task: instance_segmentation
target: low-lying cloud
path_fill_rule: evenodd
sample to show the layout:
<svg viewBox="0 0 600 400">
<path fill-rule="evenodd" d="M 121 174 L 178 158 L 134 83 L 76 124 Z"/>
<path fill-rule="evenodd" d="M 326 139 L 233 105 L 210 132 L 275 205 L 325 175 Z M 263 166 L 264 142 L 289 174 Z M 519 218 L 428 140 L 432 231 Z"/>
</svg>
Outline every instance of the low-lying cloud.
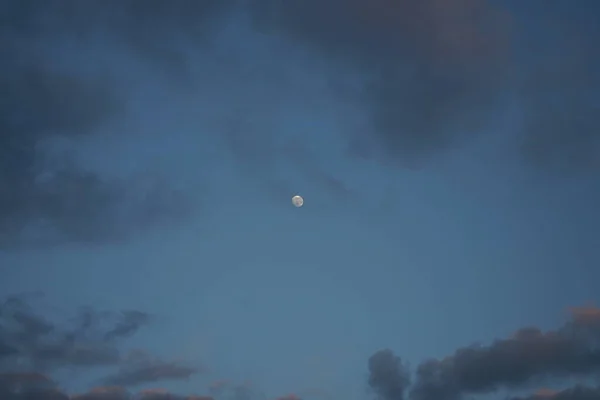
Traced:
<svg viewBox="0 0 600 400">
<path fill-rule="evenodd" d="M 600 369 L 600 351 L 597 345 L 600 338 L 600 310 L 592 308 L 574 309 L 572 319 L 557 330 L 544 332 L 534 327 L 520 329 L 510 338 L 496 340 L 490 345 L 475 345 L 457 349 L 455 353 L 442 359 L 427 360 L 416 367 L 413 384 L 409 386 L 406 371 L 389 350 L 378 353 L 372 357 L 369 364 L 371 372 L 370 385 L 379 395 L 386 393 L 385 400 L 400 400 L 406 394 L 410 400 L 456 400 L 471 396 L 521 389 L 526 389 L 540 381 L 547 382 L 559 382 L 574 378 L 584 379 L 596 377 Z M 593 394 L 596 390 L 579 387 L 547 395 L 551 398 L 585 399 L 582 393 Z"/>
<path fill-rule="evenodd" d="M 122 342 L 150 322 L 151 318 L 147 313 L 135 310 L 129 310 L 116 313 L 96 310 L 89 307 L 83 308 L 77 316 L 61 323 L 46 315 L 40 315 L 24 296 L 11 296 L 3 302 L 0 308 L 0 356 L 0 398 L 5 399 L 110 399 L 133 398 L 126 388 L 135 387 L 141 384 L 188 378 L 200 369 L 185 364 L 161 360 L 145 351 L 124 352 Z M 60 390 L 60 385 L 49 377 L 65 368 L 78 371 L 91 371 L 98 367 L 114 368 L 115 372 L 101 379 L 107 385 L 92 390 L 88 393 L 69 397 Z M 171 398 L 164 394 L 149 391 L 135 398 L 151 399 L 156 398 Z"/>
<path fill-rule="evenodd" d="M 204 371 L 200 367 L 161 359 L 144 350 L 123 352 L 120 343 L 124 336 L 106 339 L 106 334 L 121 324 L 140 322 L 140 316 L 148 314 L 137 311 L 118 313 L 100 312 L 87 308 L 72 326 L 55 322 L 50 317 L 38 314 L 22 297 L 14 296 L 4 302 L 0 316 L 0 344 L 7 349 L 0 358 L 0 398 L 5 399 L 101 399 L 105 400 L 128 399 L 263 400 L 267 398 L 261 390 L 245 384 L 239 385 L 226 381 L 217 381 L 207 389 L 208 394 L 180 395 L 146 386 L 173 380 L 188 380 L 192 375 Z M 390 349 L 378 350 L 368 359 L 365 368 L 368 374 L 364 383 L 379 400 L 457 400 L 492 394 L 503 395 L 514 400 L 536 399 L 579 400 L 598 399 L 598 388 L 581 385 L 559 389 L 540 389 L 529 395 L 515 395 L 510 398 L 510 393 L 522 393 L 539 384 L 556 387 L 578 379 L 582 382 L 600 373 L 600 310 L 593 308 L 574 308 L 570 319 L 558 329 L 544 332 L 534 327 L 522 328 L 509 338 L 495 340 L 490 345 L 474 345 L 460 348 L 446 358 L 426 360 L 415 367 L 414 372 Z M 63 367 L 79 370 L 87 370 L 99 366 L 114 368 L 114 372 L 99 380 L 104 384 L 81 394 L 66 393 L 61 387 L 69 382 L 56 381 L 51 377 Z M 279 396 L 286 399 L 301 398 L 295 395 Z M 91 321 L 104 321 L 104 325 Z"/>
<path fill-rule="evenodd" d="M 200 369 L 193 367 L 187 366 L 177 362 L 167 362 L 152 356 L 144 352 L 137 352 L 128 355 L 127 359 L 122 364 L 116 373 L 104 379 L 104 383 L 109 386 L 134 386 L 146 383 L 150 383 L 167 380 L 182 380 L 189 379 L 190 376 L 197 373 Z"/>
</svg>

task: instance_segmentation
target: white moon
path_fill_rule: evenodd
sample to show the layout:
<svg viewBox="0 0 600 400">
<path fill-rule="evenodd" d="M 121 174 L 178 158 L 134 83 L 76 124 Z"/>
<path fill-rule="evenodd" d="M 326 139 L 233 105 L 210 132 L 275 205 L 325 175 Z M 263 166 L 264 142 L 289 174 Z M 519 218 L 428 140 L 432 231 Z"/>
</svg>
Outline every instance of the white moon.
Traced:
<svg viewBox="0 0 600 400">
<path fill-rule="evenodd" d="M 299 195 L 294 195 L 292 199 L 292 204 L 296 207 L 302 207 L 304 202 L 303 198 Z"/>
</svg>

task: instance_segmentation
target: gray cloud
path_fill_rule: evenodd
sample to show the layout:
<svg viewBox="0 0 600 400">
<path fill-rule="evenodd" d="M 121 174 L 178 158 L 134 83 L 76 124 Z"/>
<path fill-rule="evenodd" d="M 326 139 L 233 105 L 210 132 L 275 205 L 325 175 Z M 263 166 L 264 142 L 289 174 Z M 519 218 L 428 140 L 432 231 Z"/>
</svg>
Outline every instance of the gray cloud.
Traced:
<svg viewBox="0 0 600 400">
<path fill-rule="evenodd" d="M 595 400 L 600 399 L 600 388 L 596 387 L 588 387 L 579 385 L 577 386 L 560 391 L 548 390 L 541 390 L 536 393 L 526 397 L 515 397 L 510 400 Z"/>
<path fill-rule="evenodd" d="M 117 100 L 111 98 L 100 83 L 89 82 L 44 69 L 33 57 L 28 60 L 29 65 L 3 50 L 2 59 L 9 61 L 2 66 L 2 94 L 0 120 L 0 160 L 0 247 L 15 245 L 21 237 L 21 233 L 27 223 L 48 222 L 67 237 L 74 238 L 83 235 L 100 235 L 103 229 L 110 220 L 106 219 L 121 189 L 105 182 L 97 176 L 82 170 L 66 167 L 55 172 L 46 183 L 40 184 L 37 177 L 43 173 L 43 155 L 39 154 L 37 146 L 41 140 L 55 134 L 67 135 L 83 133 L 92 129 L 104 118 L 108 118 L 117 106 Z"/>
<path fill-rule="evenodd" d="M 417 367 L 415 384 L 411 387 L 410 398 L 414 400 L 432 400 L 457 399 L 466 394 L 483 394 L 497 391 L 502 388 L 517 388 L 524 387 L 535 379 L 563 379 L 571 377 L 588 377 L 600 371 L 600 350 L 596 347 L 600 337 L 600 312 L 595 309 L 578 309 L 569 323 L 555 331 L 542 332 L 537 328 L 525 328 L 518 331 L 510 338 L 497 340 L 489 346 L 472 346 L 459 349 L 452 355 L 440 360 L 428 360 Z"/>
<path fill-rule="evenodd" d="M 107 75 L 91 75 L 58 68 L 44 49 L 60 47 L 66 35 L 76 34 L 81 41 L 90 40 L 94 34 L 111 31 L 126 38 L 132 47 L 140 49 L 140 54 L 151 51 L 142 49 L 151 43 L 160 44 L 141 31 L 160 34 L 158 29 L 143 29 L 154 16 L 168 17 L 172 7 L 163 7 L 164 2 L 152 2 L 138 10 L 134 1 L 119 3 L 125 13 L 119 14 L 112 6 L 82 7 L 80 3 L 67 0 L 52 4 L 34 0 L 9 2 L 3 6 L 2 43 L 0 47 L 0 57 L 3 61 L 0 71 L 0 192 L 0 248 L 9 248 L 26 244 L 45 245 L 61 242 L 104 242 L 124 239 L 137 230 L 180 215 L 187 209 L 180 194 L 158 180 L 142 197 L 135 182 L 106 178 L 65 157 L 52 157 L 44 145 L 56 139 L 73 140 L 84 135 L 92 135 L 123 117 L 126 111 L 125 98 L 113 78 Z M 208 12 L 209 5 L 195 8 Z M 69 58 L 75 54 L 65 53 Z"/>
<path fill-rule="evenodd" d="M 508 104 L 518 104 L 522 134 L 498 133 L 518 137 L 518 150 L 538 166 L 597 167 L 598 142 L 600 123 L 596 94 L 599 83 L 599 53 L 594 44 L 600 34 L 589 12 L 577 12 L 558 2 L 529 2 L 526 7 L 515 2 L 501 6 L 496 2 L 469 0 L 448 2 L 432 0 L 418 2 L 381 0 L 366 2 L 361 0 L 320 2 L 316 1 L 255 1 L 252 8 L 258 26 L 267 32 L 282 33 L 315 49 L 323 60 L 329 60 L 336 70 L 354 68 L 369 77 L 366 86 L 356 95 L 371 117 L 371 127 L 358 139 L 362 145 L 370 143 L 401 163 L 413 163 L 432 155 L 431 151 L 454 145 L 468 137 L 496 127 L 497 121 L 505 116 Z M 529 17 L 539 21 L 534 24 L 520 22 Z M 587 2 L 588 9 L 596 9 L 597 3 Z"/>
<path fill-rule="evenodd" d="M 187 379 L 192 375 L 198 372 L 197 368 L 186 366 L 176 362 L 168 362 L 152 357 L 146 353 L 142 352 L 135 352 L 121 365 L 118 372 L 104 379 L 105 384 L 111 386 L 132 386 L 166 380 L 183 380 Z"/>
<path fill-rule="evenodd" d="M 134 334 L 151 320 L 150 315 L 141 311 L 131 310 L 116 313 L 96 310 L 91 307 L 81 308 L 77 316 L 60 323 L 53 318 L 36 311 L 33 301 L 24 295 L 13 295 L 0 304 L 0 347 L 9 349 L 0 358 L 0 399 L 7 400 L 213 400 L 213 396 L 191 395 L 182 395 L 159 389 L 144 389 L 136 393 L 130 391 L 127 387 L 172 380 L 184 380 L 201 370 L 179 362 L 165 361 L 155 357 L 143 350 L 130 351 L 124 355 L 120 350 L 120 341 Z M 65 393 L 49 376 L 64 366 L 76 370 L 84 370 L 98 366 L 115 367 L 115 372 L 102 380 L 103 385 L 79 394 Z M 227 393 L 219 393 L 221 399 L 265 399 L 264 395 L 244 385 L 235 385 L 228 388 Z"/>
<path fill-rule="evenodd" d="M 111 366 L 118 365 L 122 359 L 118 347 L 118 339 L 134 332 L 147 322 L 147 314 L 137 311 L 130 311 L 111 318 L 105 313 L 96 312 L 91 309 L 85 310 L 85 318 L 77 319 L 74 327 L 50 322 L 47 318 L 36 313 L 24 299 L 14 295 L 4 302 L 0 310 L 0 348 L 4 349 L 0 357 L 0 367 L 8 368 L 17 362 L 23 368 L 30 368 L 41 371 L 49 371 L 63 367 L 78 367 Z M 91 326 L 90 319 L 104 320 L 107 327 L 101 325 Z"/>
<path fill-rule="evenodd" d="M 218 380 L 210 384 L 208 393 L 214 398 L 221 400 L 266 400 L 268 396 L 253 385 L 246 383 L 248 382 L 240 384 L 223 380 Z M 277 400 L 299 400 L 297 396 L 291 395 L 279 397 Z"/>
<path fill-rule="evenodd" d="M 414 383 L 410 385 L 408 370 L 390 349 L 379 351 L 370 358 L 368 363 L 370 374 L 368 383 L 381 399 L 390 400 L 408 398 L 412 400 L 457 400 L 472 396 L 496 393 L 503 390 L 526 389 L 540 382 L 560 382 L 569 378 L 583 378 L 594 377 L 600 370 L 600 352 L 597 345 L 600 341 L 600 310 L 593 308 L 577 308 L 572 310 L 572 318 L 558 330 L 543 332 L 537 328 L 523 328 L 507 339 L 498 339 L 488 346 L 478 345 L 460 348 L 453 354 L 442 359 L 430 359 L 418 365 L 415 372 Z M 513 399 L 598 399 L 598 389 L 580 386 L 560 391 L 542 391 L 525 398 L 516 397 Z"/>
<path fill-rule="evenodd" d="M 133 397 L 126 389 L 117 387 L 98 387 L 100 388 L 95 388 L 86 393 L 73 395 L 71 398 L 75 400 L 129 400 Z"/>
<path fill-rule="evenodd" d="M 0 398 L 8 400 L 61 400 L 65 399 L 100 400 L 134 399 L 139 400 L 211 400 L 205 396 L 182 396 L 159 390 L 146 390 L 134 395 L 124 387 L 146 383 L 187 378 L 199 370 L 174 362 L 166 362 L 156 358 L 143 351 L 136 351 L 123 356 L 119 348 L 120 340 L 132 335 L 149 322 L 150 316 L 144 312 L 132 310 L 116 313 L 97 311 L 90 307 L 83 308 L 78 316 L 65 323 L 51 322 L 52 318 L 37 313 L 29 300 L 23 295 L 9 297 L 0 306 L 0 348 L 7 349 L 0 356 Z M 110 386 L 103 386 L 82 394 L 69 395 L 61 391 L 58 386 L 48 375 L 63 367 L 81 370 L 100 366 L 117 367 L 116 373 L 103 380 Z"/>
<path fill-rule="evenodd" d="M 3 400 L 214 400 L 207 396 L 185 395 L 175 394 L 165 390 L 159 389 L 146 389 L 134 394 L 124 388 L 118 387 L 100 387 L 94 388 L 84 393 L 70 395 L 55 387 L 55 383 L 44 376 L 39 374 L 25 373 L 14 373 L 10 374 L 0 374 L 0 395 Z"/>
<path fill-rule="evenodd" d="M 133 394 L 125 388 L 172 380 L 185 380 L 201 370 L 181 363 L 165 361 L 139 349 L 123 356 L 119 350 L 118 340 L 133 333 L 148 321 L 148 315 L 137 310 L 119 313 L 98 312 L 90 308 L 83 309 L 79 317 L 71 320 L 72 326 L 51 322 L 52 318 L 35 313 L 32 306 L 21 297 L 13 296 L 3 303 L 0 309 L 0 344 L 9 350 L 0 359 L 0 395 L 8 399 L 137 399 L 265 399 L 264 393 L 247 385 L 235 385 L 222 380 L 210 386 L 210 396 L 182 396 L 155 389 Z M 459 348 L 452 354 L 441 359 L 430 359 L 418 365 L 411 383 L 409 370 L 390 349 L 380 350 L 370 357 L 367 364 L 368 378 L 366 383 L 380 400 L 457 400 L 504 391 L 525 390 L 540 383 L 560 383 L 575 378 L 585 379 L 596 376 L 600 369 L 600 310 L 588 307 L 572 309 L 572 318 L 556 330 L 544 332 L 534 327 L 520 329 L 509 338 L 496 340 L 488 345 L 476 345 Z M 82 369 L 98 366 L 115 366 L 116 371 L 102 380 L 103 386 L 82 394 L 66 396 L 47 374 L 65 366 Z M 514 400 L 553 399 L 595 399 L 598 393 L 597 388 L 577 386 L 555 392 L 544 390 L 527 397 L 514 397 Z M 281 398 L 298 399 L 293 394 Z M 107 341 L 107 332 L 113 333 Z"/>
<path fill-rule="evenodd" d="M 525 135 L 522 149 L 528 160 L 558 169 L 567 165 L 579 170 L 597 172 L 600 166 L 598 159 L 600 148 L 600 121 L 599 104 L 596 93 L 600 84 L 600 53 L 594 43 L 600 35 L 600 30 L 591 16 L 598 12 L 598 4 L 590 1 L 585 1 L 580 5 L 586 5 L 586 9 L 574 9 L 558 2 L 544 2 L 542 6 L 538 0 L 536 10 L 531 9 L 528 16 L 536 18 L 539 32 L 525 31 L 522 35 L 525 40 L 527 34 L 534 38 L 530 42 L 524 41 L 530 47 L 538 50 L 529 52 L 527 60 L 529 69 L 525 79 L 521 80 L 519 88 L 524 120 Z"/>
<path fill-rule="evenodd" d="M 105 339 L 108 340 L 121 337 L 126 337 L 135 334 L 139 328 L 147 324 L 150 318 L 150 316 L 146 313 L 134 310 L 128 310 L 120 312 L 120 317 L 115 327 L 105 334 Z"/>
<path fill-rule="evenodd" d="M 370 114 L 372 125 L 360 141 L 375 144 L 401 163 L 412 162 L 439 148 L 452 144 L 459 137 L 472 134 L 484 128 L 497 104 L 500 90 L 508 77 L 506 68 L 510 35 L 502 14 L 485 2 L 463 0 L 450 4 L 438 1 L 426 1 L 420 2 L 379 0 L 374 2 L 355 1 L 348 2 L 336 1 L 325 3 L 315 1 L 278 3 L 279 7 L 274 7 L 275 2 L 261 2 L 258 20 L 266 26 L 281 31 L 313 47 L 333 63 L 353 67 L 369 77 L 358 99 Z"/>
<path fill-rule="evenodd" d="M 361 155 L 395 160 L 402 165 L 419 164 L 448 146 L 453 146 L 481 132 L 494 129 L 509 104 L 516 107 L 520 121 L 513 129 L 499 133 L 514 141 L 525 158 L 538 166 L 597 171 L 600 120 L 595 94 L 600 83 L 596 38 L 600 35 L 590 16 L 594 12 L 576 13 L 555 2 L 500 5 L 476 0 L 443 1 L 335 0 L 324 3 L 316 0 L 279 2 L 270 0 L 231 2 L 184 0 L 174 7 L 162 0 L 145 2 L 143 6 L 132 0 L 109 6 L 100 3 L 85 7 L 78 1 L 63 0 L 60 5 L 39 0 L 11 2 L 4 8 L 5 22 L 2 28 L 0 97 L 0 247 L 8 248 L 26 243 L 44 245 L 66 241 L 95 242 L 122 240 L 140 230 L 187 214 L 192 206 L 168 183 L 156 181 L 143 197 L 136 182 L 112 179 L 91 171 L 78 162 L 52 159 L 42 144 L 57 138 L 72 140 L 118 124 L 127 114 L 127 88 L 116 81 L 118 65 L 112 65 L 103 76 L 58 69 L 41 49 L 64 43 L 64 37 L 78 37 L 78 44 L 93 43 L 101 35 L 106 52 L 126 48 L 128 56 L 152 67 L 153 75 L 174 85 L 196 79 L 197 69 L 191 68 L 189 54 L 217 46 L 212 39 L 234 11 L 249 11 L 255 30 L 284 39 L 290 48 L 306 47 L 339 93 L 338 101 L 358 106 L 368 116 L 369 127 L 347 130 L 348 155 L 359 147 Z M 271 148 L 268 137 L 259 136 L 247 147 L 248 138 L 231 137 L 230 148 L 244 162 L 264 163 Z M 336 177 L 312 167 L 307 170 L 310 179 L 333 191 L 348 191 Z M 265 82 L 279 80 L 277 73 L 260 75 Z M 237 75 L 236 69 L 229 64 L 220 73 Z M 362 84 L 347 85 L 346 76 L 355 76 Z M 536 25 L 520 22 L 535 13 Z M 589 2 L 588 10 L 598 6 Z"/>
<path fill-rule="evenodd" d="M 370 357 L 368 363 L 370 373 L 368 382 L 370 387 L 372 388 L 381 400 L 403 400 L 405 395 L 406 390 L 410 384 L 410 377 L 407 369 L 402 363 L 400 358 L 394 355 L 391 350 L 388 349 L 377 352 Z"/>
<path fill-rule="evenodd" d="M 44 375 L 37 373 L 14 372 L 12 373 L 0 373 L 0 398 L 8 400 L 31 400 L 35 399 L 46 400 L 68 400 L 69 397 L 56 388 L 56 383 Z"/>
</svg>

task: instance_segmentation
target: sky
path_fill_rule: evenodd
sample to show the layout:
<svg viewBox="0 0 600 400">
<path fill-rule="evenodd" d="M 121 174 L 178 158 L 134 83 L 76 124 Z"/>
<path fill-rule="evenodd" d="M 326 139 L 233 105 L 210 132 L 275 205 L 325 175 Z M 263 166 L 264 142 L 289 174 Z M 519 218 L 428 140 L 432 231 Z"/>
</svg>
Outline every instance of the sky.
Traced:
<svg viewBox="0 0 600 400">
<path fill-rule="evenodd" d="M 0 0 L 0 397 L 12 400 L 325 400 L 600 399 L 600 267 L 600 101 L 599 5 L 594 1 L 390 0 L 162 0 L 84 1 Z M 297 209 L 290 200 L 298 193 L 305 203 Z"/>
</svg>

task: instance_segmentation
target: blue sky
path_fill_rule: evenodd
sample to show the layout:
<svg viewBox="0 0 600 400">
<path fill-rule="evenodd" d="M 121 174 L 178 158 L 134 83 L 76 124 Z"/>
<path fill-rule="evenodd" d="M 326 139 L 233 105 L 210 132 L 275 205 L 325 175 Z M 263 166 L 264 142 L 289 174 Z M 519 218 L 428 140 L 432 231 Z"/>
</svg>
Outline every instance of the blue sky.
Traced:
<svg viewBox="0 0 600 400">
<path fill-rule="evenodd" d="M 121 350 L 142 349 L 158 357 L 200 367 L 189 379 L 134 384 L 131 390 L 159 386 L 178 393 L 208 393 L 211 382 L 225 380 L 238 384 L 248 381 L 270 399 L 293 392 L 302 398 L 370 398 L 367 359 L 378 350 L 390 348 L 414 369 L 424 360 L 452 355 L 456 349 L 477 342 L 485 346 L 524 327 L 557 328 L 569 318 L 569 307 L 597 305 L 600 250 L 598 106 L 592 103 L 598 79 L 597 27 L 589 17 L 598 6 L 587 1 L 590 12 L 556 1 L 498 5 L 462 0 L 449 6 L 433 1 L 394 7 L 382 0 L 369 7 L 357 0 L 344 9 L 334 0 L 321 6 L 311 0 L 302 7 L 269 3 L 209 7 L 212 2 L 175 2 L 181 9 L 173 11 L 163 3 L 130 2 L 110 13 L 101 3 L 70 3 L 69 14 L 56 3 L 29 9 L 7 0 L 2 6 L 13 22 L 8 24 L 3 102 L 0 179 L 4 202 L 0 216 L 0 295 L 43 292 L 43 299 L 24 295 L 38 312 L 61 321 L 84 305 L 99 310 L 140 310 L 151 314 L 149 325 L 119 345 Z M 60 368 L 49 372 L 66 391 L 81 392 L 99 384 L 104 369 L 72 373 Z M 544 381 L 519 385 L 513 393 L 541 386 L 562 387 L 564 379 Z M 291 197 L 299 192 L 306 199 L 303 208 L 292 207 Z M 4 371 L 15 367 L 14 360 L 1 365 Z"/>
</svg>

